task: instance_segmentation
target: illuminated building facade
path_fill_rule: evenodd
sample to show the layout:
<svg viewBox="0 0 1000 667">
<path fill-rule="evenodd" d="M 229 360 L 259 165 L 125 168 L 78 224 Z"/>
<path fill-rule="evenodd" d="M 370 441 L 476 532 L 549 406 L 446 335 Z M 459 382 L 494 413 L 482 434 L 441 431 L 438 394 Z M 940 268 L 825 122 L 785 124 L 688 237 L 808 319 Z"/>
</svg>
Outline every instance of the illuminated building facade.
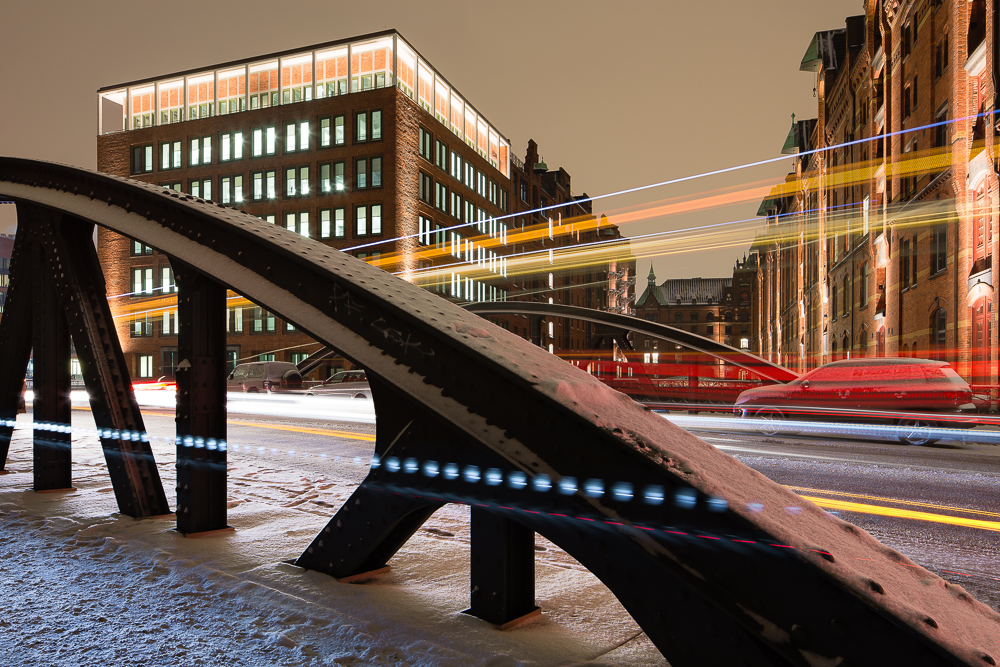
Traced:
<svg viewBox="0 0 1000 667">
<path fill-rule="evenodd" d="M 510 142 L 396 31 L 388 31 L 104 88 L 99 91 L 98 167 L 101 171 L 148 182 L 237 209 L 342 250 L 458 302 L 505 300 L 523 289 L 540 262 L 522 255 L 540 245 L 529 225 L 542 223 L 537 219 L 512 221 L 513 211 L 527 210 L 523 201 L 514 206 L 512 169 L 525 178 L 523 166 L 511 155 Z M 134 378 L 172 376 L 176 362 L 176 290 L 168 257 L 151 248 L 103 229 L 97 237 L 112 309 Z M 320 346 L 277 316 L 231 293 L 228 320 L 228 359 L 300 361 Z M 579 342 L 551 326 L 547 340 L 525 333 L 541 345 Z M 538 200 L 573 204 L 567 175 L 562 191 Z M 531 173 L 526 182 L 545 191 L 544 178 Z M 519 278 L 511 274 L 509 263 L 520 253 Z M 569 233 L 560 235 L 559 245 L 573 242 Z M 571 214 L 589 216 L 589 206 Z"/>
<path fill-rule="evenodd" d="M 815 34 L 799 67 L 816 75 L 817 118 L 793 122 L 782 152 L 793 155 L 794 171 L 762 202 L 758 213 L 766 219 L 752 249 L 760 258 L 751 350 L 796 370 L 805 370 L 830 361 L 855 356 L 907 356 L 946 359 L 972 384 L 984 389 L 996 386 L 997 332 L 992 304 L 998 186 L 993 84 L 998 70 L 994 49 L 996 24 L 991 3 L 954 0 L 911 2 L 869 0 L 865 15 L 847 18 L 845 27 Z"/>
</svg>

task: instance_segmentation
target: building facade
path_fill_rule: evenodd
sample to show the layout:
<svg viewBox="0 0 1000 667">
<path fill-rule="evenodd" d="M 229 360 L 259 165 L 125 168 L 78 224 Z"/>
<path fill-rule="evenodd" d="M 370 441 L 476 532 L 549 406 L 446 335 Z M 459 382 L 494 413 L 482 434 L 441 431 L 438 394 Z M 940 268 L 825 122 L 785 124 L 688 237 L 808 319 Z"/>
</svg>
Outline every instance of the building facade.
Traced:
<svg viewBox="0 0 1000 667">
<path fill-rule="evenodd" d="M 751 250 L 759 257 L 751 350 L 800 372 L 830 361 L 853 356 L 914 356 L 947 360 L 972 384 L 985 390 L 996 386 L 997 334 L 992 304 L 998 183 L 995 136 L 996 24 L 992 6 L 978 0 L 868 1 L 865 14 L 848 18 L 844 27 L 814 34 L 799 69 L 815 74 L 817 118 L 793 122 L 782 152 L 793 156 L 794 170 L 762 203 L 758 212 L 766 221 Z"/>
<path fill-rule="evenodd" d="M 240 210 L 322 242 L 458 302 L 505 300 L 539 282 L 541 230 L 552 225 L 533 216 L 513 216 L 544 203 L 563 205 L 581 227 L 593 226 L 589 205 L 574 205 L 567 174 L 550 197 L 534 193 L 546 190 L 546 174 L 538 173 L 529 143 L 527 171 L 511 153 L 509 141 L 396 31 L 388 31 L 105 88 L 99 91 L 98 170 L 148 182 Z M 176 291 L 168 257 L 140 243 L 101 229 L 97 238 L 113 314 L 134 377 L 172 376 L 176 360 Z M 291 324 L 234 294 L 230 294 L 228 352 L 231 364 L 241 360 L 301 360 L 321 347 Z M 580 344 L 569 323 L 552 324 L 519 333 L 553 349 Z M 572 231 L 559 228 L 546 249 L 575 244 Z M 531 197 L 514 199 L 514 170 Z M 556 291 L 554 276 L 547 279 L 549 289 Z"/>
</svg>

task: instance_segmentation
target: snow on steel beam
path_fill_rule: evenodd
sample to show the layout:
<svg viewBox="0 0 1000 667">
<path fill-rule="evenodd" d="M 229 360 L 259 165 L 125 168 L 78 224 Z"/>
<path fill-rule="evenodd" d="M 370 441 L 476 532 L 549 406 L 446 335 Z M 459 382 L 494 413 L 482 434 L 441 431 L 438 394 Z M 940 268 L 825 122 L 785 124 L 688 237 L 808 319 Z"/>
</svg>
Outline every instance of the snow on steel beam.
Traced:
<svg viewBox="0 0 1000 667">
<path fill-rule="evenodd" d="M 363 367 L 385 388 L 375 399 L 377 411 L 419 413 L 413 426 L 437 437 L 406 436 L 414 445 L 480 468 L 466 479 L 467 495 L 505 500 L 520 492 L 518 504 L 481 502 L 555 541 L 604 581 L 672 664 L 827 664 L 990 665 L 1000 659 L 1000 614 L 853 526 L 834 517 L 608 387 L 586 373 L 445 300 L 330 247 L 245 214 L 165 189 L 72 167 L 0 157 L 0 195 L 63 210 L 160 249 L 274 312 Z M 392 556 L 398 542 L 448 497 L 407 497 L 406 489 L 433 489 L 438 477 L 419 479 L 404 459 L 396 470 L 374 468 L 356 494 L 337 516 L 358 509 L 372 520 L 400 521 L 368 560 L 375 566 Z M 524 484 L 487 486 L 482 464 Z M 349 553 L 351 548 L 325 530 L 313 542 L 332 540 L 332 552 Z M 587 482 L 590 477 L 628 486 L 634 493 L 621 493 Z M 385 430 L 377 434 L 376 451 L 395 455 Z M 390 506 L 381 517 L 368 511 L 371 504 Z"/>
</svg>

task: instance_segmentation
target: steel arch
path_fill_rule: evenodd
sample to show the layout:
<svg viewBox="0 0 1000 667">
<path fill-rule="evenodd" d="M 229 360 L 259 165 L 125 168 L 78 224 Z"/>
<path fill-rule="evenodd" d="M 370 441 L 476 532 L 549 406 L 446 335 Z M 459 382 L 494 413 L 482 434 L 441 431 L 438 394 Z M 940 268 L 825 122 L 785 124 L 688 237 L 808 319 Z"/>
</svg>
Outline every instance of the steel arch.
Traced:
<svg viewBox="0 0 1000 667">
<path fill-rule="evenodd" d="M 1000 641 L 1000 615 L 858 529 L 830 515 L 544 351 L 434 295 L 328 247 L 239 212 L 161 188 L 72 167 L 0 157 L 0 195 L 58 212 L 68 227 L 87 220 L 156 247 L 198 272 L 270 309 L 368 370 L 379 414 L 376 448 L 380 463 L 297 561 L 302 565 L 338 576 L 351 576 L 382 566 L 436 508 L 448 500 L 475 500 L 493 521 L 482 529 L 494 531 L 510 522 L 538 531 L 564 548 L 604 581 L 674 666 L 713 664 L 794 665 L 830 664 L 993 665 Z M 515 562 L 522 550 L 516 537 L 501 540 L 510 552 L 479 562 L 488 583 L 523 582 Z M 637 494 L 591 493 L 585 481 L 563 496 L 536 484 L 545 474 L 552 483 L 591 478 L 629 484 Z M 419 466 L 429 461 L 485 472 L 486 479 L 419 474 Z M 501 473 L 504 484 L 487 485 L 491 468 Z M 638 491 L 663 493 L 641 503 Z M 525 476 L 526 488 L 513 484 L 514 472 Z"/>
</svg>

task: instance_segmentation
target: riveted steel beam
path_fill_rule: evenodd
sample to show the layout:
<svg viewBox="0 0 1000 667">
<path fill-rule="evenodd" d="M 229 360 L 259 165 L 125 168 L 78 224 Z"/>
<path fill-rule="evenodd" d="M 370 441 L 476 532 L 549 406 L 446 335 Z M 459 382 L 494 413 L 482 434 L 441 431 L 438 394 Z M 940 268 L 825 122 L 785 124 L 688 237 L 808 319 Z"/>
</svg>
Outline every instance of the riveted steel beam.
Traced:
<svg viewBox="0 0 1000 667">
<path fill-rule="evenodd" d="M 176 377 L 178 395 L 176 420 L 177 434 L 177 531 L 189 534 L 225 529 L 227 525 L 226 477 L 227 444 L 225 365 L 226 361 L 225 317 L 226 313 L 226 288 L 175 257 L 171 257 L 178 293 L 178 363 Z"/>
<path fill-rule="evenodd" d="M 120 513 L 133 517 L 146 517 L 166 514 L 170 511 L 131 383 L 130 376 L 107 299 L 106 287 L 93 241 L 94 226 L 91 222 L 65 215 L 50 222 L 55 226 L 50 245 L 57 260 L 48 266 L 60 294 L 59 304 L 68 324 L 88 394 L 94 421 L 101 434 L 100 440 Z"/>
<path fill-rule="evenodd" d="M 31 248 L 31 274 L 34 285 L 32 310 L 33 360 L 33 465 L 34 491 L 46 491 L 72 488 L 71 460 L 71 403 L 70 399 L 71 383 L 70 367 L 71 359 L 70 337 L 52 267 L 59 264 L 62 259 L 54 245 L 56 212 L 35 208 L 26 210 L 20 221 L 21 232 L 33 235 L 36 241 Z"/>
<path fill-rule="evenodd" d="M 1000 640 L 1000 614 L 851 525 L 832 516 L 552 355 L 426 291 L 317 242 L 242 213 L 161 188 L 69 167 L 0 157 L 0 194 L 66 211 L 152 245 L 276 313 L 362 367 L 388 391 L 374 393 L 379 420 L 409 404 L 426 436 L 384 437 L 375 448 L 386 453 L 334 520 L 360 509 L 344 533 L 329 525 L 301 559 L 330 574 L 385 562 L 441 502 L 470 502 L 510 518 L 555 542 L 605 582 L 672 664 L 842 664 L 979 665 L 994 663 Z M 424 461 L 456 466 L 457 476 L 423 474 Z M 656 615 L 657 607 L 682 592 L 677 613 Z"/>
<path fill-rule="evenodd" d="M 3 314 L 0 318 L 0 470 L 6 470 L 6 463 L 27 367 L 31 356 L 32 334 L 32 296 L 33 284 L 31 272 L 32 239 L 29 233 L 16 236 L 9 271 L 10 279 Z"/>
</svg>

